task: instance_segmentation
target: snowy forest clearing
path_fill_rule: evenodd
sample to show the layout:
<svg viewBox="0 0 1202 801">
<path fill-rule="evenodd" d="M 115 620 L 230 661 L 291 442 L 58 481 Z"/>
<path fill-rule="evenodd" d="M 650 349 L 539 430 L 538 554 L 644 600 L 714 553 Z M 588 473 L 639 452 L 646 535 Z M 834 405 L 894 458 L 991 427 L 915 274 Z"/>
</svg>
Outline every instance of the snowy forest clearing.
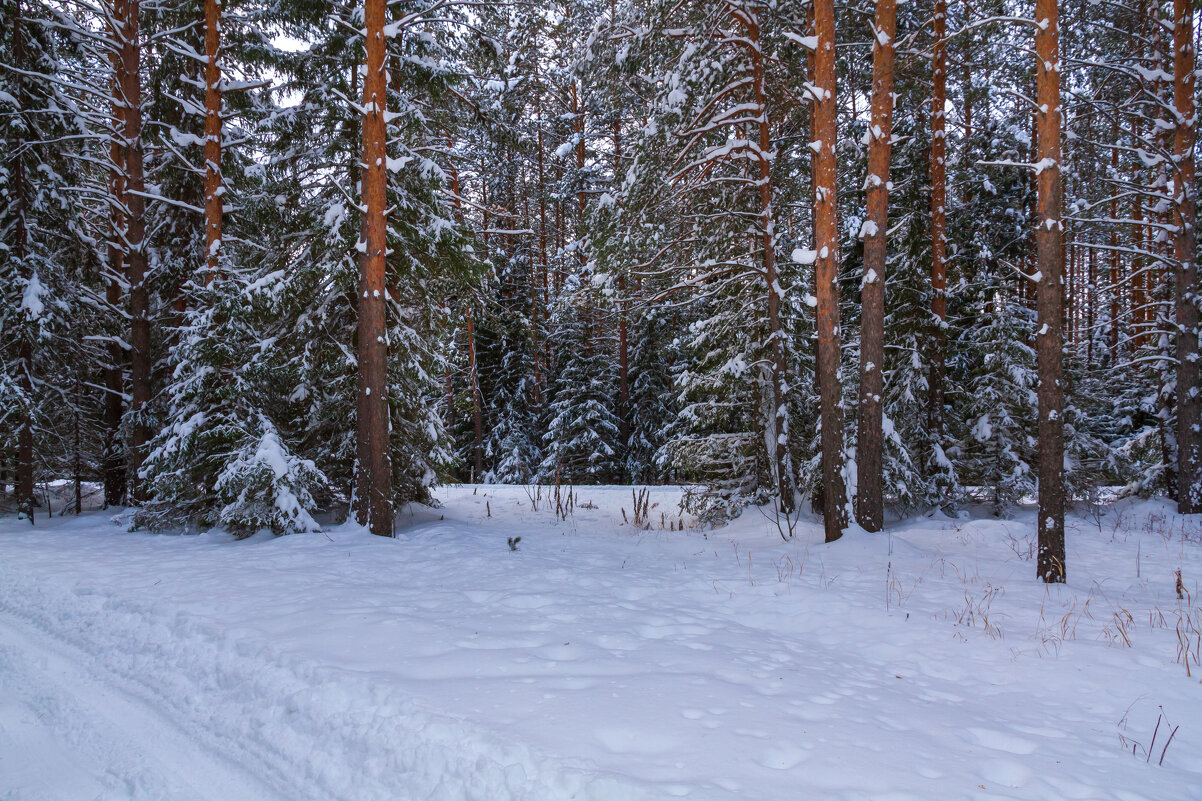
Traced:
<svg viewBox="0 0 1202 801">
<path fill-rule="evenodd" d="M 183 537 L 127 533 L 104 512 L 25 523 L 0 519 L 0 799 L 525 799 L 956 799 L 983 798 L 1196 799 L 1202 795 L 1201 526 L 1160 501 L 1124 502 L 1097 516 L 1069 515 L 1067 585 L 1045 585 L 1035 579 L 1030 511 L 1013 520 L 920 518 L 825 545 L 820 521 L 803 520 L 790 543 L 754 509 L 718 531 L 672 530 L 679 490 L 651 489 L 647 529 L 636 528 L 631 488 L 579 488 L 573 509 L 559 514 L 546 488 L 453 486 L 437 491 L 446 508 L 406 512 L 398 539 L 375 537 L 354 524 L 280 538 L 262 535 L 238 542 L 222 532 Z"/>
</svg>

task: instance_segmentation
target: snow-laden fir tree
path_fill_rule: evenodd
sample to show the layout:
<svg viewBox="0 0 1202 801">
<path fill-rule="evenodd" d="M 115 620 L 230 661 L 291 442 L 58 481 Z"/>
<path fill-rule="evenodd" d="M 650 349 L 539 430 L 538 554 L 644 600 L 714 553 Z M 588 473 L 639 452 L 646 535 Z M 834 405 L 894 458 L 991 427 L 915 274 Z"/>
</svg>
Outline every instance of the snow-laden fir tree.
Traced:
<svg viewBox="0 0 1202 801">
<path fill-rule="evenodd" d="M 544 455 L 537 478 L 544 483 L 614 483 L 621 472 L 619 421 L 616 412 L 617 379 L 612 340 L 599 334 L 600 320 L 613 314 L 612 306 L 601 302 L 601 295 L 585 277 L 573 275 L 566 282 L 553 308 L 549 329 L 556 354 L 556 374 L 551 384 L 544 441 Z"/>
</svg>

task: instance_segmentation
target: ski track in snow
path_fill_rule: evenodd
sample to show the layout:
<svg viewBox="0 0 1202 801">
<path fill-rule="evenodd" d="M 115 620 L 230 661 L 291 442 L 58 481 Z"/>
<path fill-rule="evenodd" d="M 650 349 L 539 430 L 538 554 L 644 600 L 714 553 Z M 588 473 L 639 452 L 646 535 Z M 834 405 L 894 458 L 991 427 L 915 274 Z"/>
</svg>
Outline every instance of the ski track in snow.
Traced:
<svg viewBox="0 0 1202 801">
<path fill-rule="evenodd" d="M 1001 798 L 1196 801 L 1202 794 L 1202 687 L 1176 663 L 1171 570 L 1197 577 L 1202 541 L 1154 534 L 1163 504 L 1125 504 L 1100 525 L 1074 517 L 1069 532 L 1069 586 L 1044 588 L 1033 580 L 1034 563 L 1018 557 L 1032 521 L 920 519 L 897 524 L 884 536 L 852 531 L 840 544 L 823 545 L 818 524 L 805 520 L 789 544 L 755 510 L 718 532 L 664 532 L 658 512 L 675 509 L 676 490 L 653 490 L 652 531 L 623 526 L 619 506 L 632 507 L 629 488 L 580 488 L 575 514 L 561 522 L 544 503 L 536 513 L 521 488 L 440 489 L 446 509 L 417 511 L 395 541 L 377 539 L 350 525 L 315 534 L 233 541 L 221 533 L 182 537 L 124 533 L 102 514 L 40 522 L 34 530 L 0 519 L 0 797 L 3 801 L 312 799 L 316 801 L 435 800 L 831 799 L 889 801 Z M 1147 747 L 1161 707 L 1178 731 L 1159 768 L 1166 726 L 1150 760 L 1130 754 L 1131 741 Z M 1141 621 L 1158 610 L 1168 626 L 1131 625 L 1132 649 L 1114 645 L 1113 615 L 1122 608 Z M 521 535 L 516 554 L 505 542 Z"/>
</svg>

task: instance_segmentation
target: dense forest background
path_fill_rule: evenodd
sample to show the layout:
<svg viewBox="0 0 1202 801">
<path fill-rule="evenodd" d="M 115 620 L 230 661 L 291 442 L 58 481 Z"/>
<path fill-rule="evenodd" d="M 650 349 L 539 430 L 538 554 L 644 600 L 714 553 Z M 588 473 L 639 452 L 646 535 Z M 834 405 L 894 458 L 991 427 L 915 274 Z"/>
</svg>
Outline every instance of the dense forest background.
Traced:
<svg viewBox="0 0 1202 801">
<path fill-rule="evenodd" d="M 1198 394 L 1194 210 L 1194 25 L 1191 1 L 1107 0 L 865 3 L 737 0 L 481 3 L 458 0 L 206 0 L 4 0 L 0 39 L 0 135 L 6 143 L 0 180 L 0 464 L 24 515 L 35 516 L 39 481 L 99 482 L 107 505 L 134 504 L 136 526 L 223 525 L 235 531 L 313 529 L 317 509 L 366 508 L 384 534 L 383 515 L 445 481 L 690 484 L 689 510 L 709 521 L 754 504 L 822 510 L 836 534 L 851 518 L 879 530 L 883 516 L 983 500 L 995 513 L 1063 479 L 1061 502 L 1091 498 L 1101 484 L 1168 495 L 1197 512 Z"/>
</svg>

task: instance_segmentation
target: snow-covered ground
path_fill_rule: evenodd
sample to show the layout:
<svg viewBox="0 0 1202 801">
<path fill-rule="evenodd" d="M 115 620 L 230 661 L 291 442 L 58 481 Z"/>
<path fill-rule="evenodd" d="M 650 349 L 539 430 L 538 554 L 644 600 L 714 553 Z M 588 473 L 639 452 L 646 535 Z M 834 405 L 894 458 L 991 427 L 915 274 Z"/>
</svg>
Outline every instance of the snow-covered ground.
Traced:
<svg viewBox="0 0 1202 801">
<path fill-rule="evenodd" d="M 398 540 L 378 539 L 349 524 L 313 534 L 236 541 L 224 534 L 173 536 L 127 533 L 104 513 L 39 521 L 35 528 L 0 518 L 0 800 L 171 799 L 536 801 L 666 799 L 870 799 L 884 801 L 1004 798 L 1196 801 L 1202 797 L 1202 670 L 1199 660 L 1202 522 L 1178 517 L 1162 502 L 1128 503 L 1069 521 L 1068 586 L 1046 588 L 1033 579 L 1030 512 L 1011 521 L 920 518 L 876 535 L 855 531 L 829 547 L 815 522 L 803 520 L 790 543 L 756 509 L 719 531 L 674 530 L 677 490 L 653 489 L 649 530 L 623 522 L 634 513 L 630 488 L 582 488 L 564 520 L 544 492 L 536 510 L 523 487 L 450 487 L 438 491 L 445 508 L 407 514 Z M 1177 569 L 1190 597 L 1176 599 Z"/>
</svg>

